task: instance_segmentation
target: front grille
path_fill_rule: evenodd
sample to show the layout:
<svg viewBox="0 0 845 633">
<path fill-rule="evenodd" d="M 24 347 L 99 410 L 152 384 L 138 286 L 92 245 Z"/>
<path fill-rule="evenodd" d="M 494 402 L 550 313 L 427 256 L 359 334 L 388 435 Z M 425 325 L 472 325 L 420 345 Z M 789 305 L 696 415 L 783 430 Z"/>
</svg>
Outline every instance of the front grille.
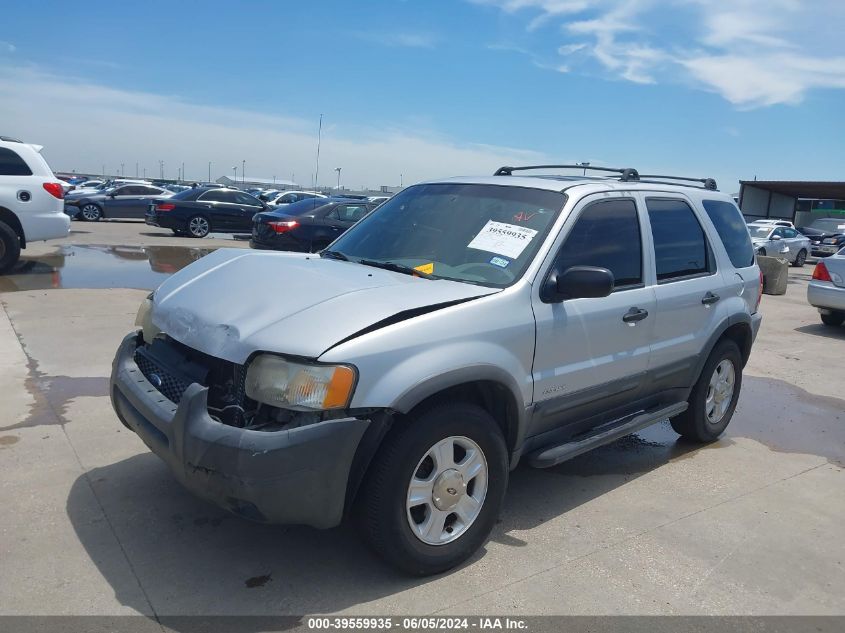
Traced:
<svg viewBox="0 0 845 633">
<path fill-rule="evenodd" d="M 179 403 L 185 391 L 189 385 L 189 382 L 173 374 L 160 364 L 150 358 L 139 350 L 135 355 L 135 361 L 141 371 L 147 380 L 161 393 L 169 400 L 175 404 Z"/>
</svg>

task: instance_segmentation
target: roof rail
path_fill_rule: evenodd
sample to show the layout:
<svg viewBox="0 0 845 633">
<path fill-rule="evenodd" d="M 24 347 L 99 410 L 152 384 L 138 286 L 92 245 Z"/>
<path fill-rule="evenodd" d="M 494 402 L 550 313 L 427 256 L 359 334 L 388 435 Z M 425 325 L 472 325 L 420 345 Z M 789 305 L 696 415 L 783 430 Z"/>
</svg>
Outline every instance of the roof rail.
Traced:
<svg viewBox="0 0 845 633">
<path fill-rule="evenodd" d="M 18 139 L 10 137 L 8 137 L 0 135 L 0 141 L 9 142 L 22 143 L 22 141 Z"/>
<path fill-rule="evenodd" d="M 494 174 L 494 176 L 508 176 L 512 175 L 514 171 L 519 171 L 543 169 L 562 169 L 566 168 L 599 171 L 619 174 L 619 179 L 624 182 L 639 180 L 640 177 L 636 169 L 630 168 L 614 168 L 573 164 L 562 164 L 560 165 L 544 165 L 522 166 L 517 167 L 509 166 L 500 167 Z"/>
<path fill-rule="evenodd" d="M 653 179 L 681 181 L 701 183 L 704 189 L 716 191 L 718 190 L 716 180 L 712 178 L 690 178 L 674 176 L 658 175 L 653 174 L 645 175 L 640 176 L 644 180 Z"/>
</svg>

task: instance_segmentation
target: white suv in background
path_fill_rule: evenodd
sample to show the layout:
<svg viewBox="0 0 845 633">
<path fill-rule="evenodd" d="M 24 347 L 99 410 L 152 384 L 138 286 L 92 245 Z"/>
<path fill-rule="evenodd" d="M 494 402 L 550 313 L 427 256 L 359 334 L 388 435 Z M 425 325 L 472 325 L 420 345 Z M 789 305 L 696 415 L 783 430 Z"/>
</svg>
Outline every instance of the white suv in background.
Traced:
<svg viewBox="0 0 845 633">
<path fill-rule="evenodd" d="M 64 188 L 40 153 L 42 146 L 29 144 L 0 135 L 0 275 L 11 269 L 19 259 L 20 252 L 29 242 L 66 237 L 69 233 L 70 219 L 64 212 L 63 198 Z"/>
</svg>

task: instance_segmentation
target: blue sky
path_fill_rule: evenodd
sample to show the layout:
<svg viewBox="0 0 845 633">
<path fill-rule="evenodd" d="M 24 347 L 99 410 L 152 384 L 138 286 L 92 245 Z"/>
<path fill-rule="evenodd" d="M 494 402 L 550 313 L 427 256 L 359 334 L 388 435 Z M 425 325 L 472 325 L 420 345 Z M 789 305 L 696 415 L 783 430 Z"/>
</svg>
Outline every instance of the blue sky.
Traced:
<svg viewBox="0 0 845 633">
<path fill-rule="evenodd" d="M 319 114 L 325 114 L 320 184 L 334 183 L 333 168 L 341 165 L 344 184 L 376 186 L 449 175 L 485 173 L 502 162 L 580 161 L 718 178 L 723 189 L 735 192 L 737 178 L 843 179 L 845 140 L 845 4 L 839 0 L 740 0 L 718 3 L 701 0 L 538 0 L 372 1 L 365 3 L 314 0 L 307 2 L 204 2 L 86 3 L 69 9 L 65 3 L 15 3 L 4 8 L 0 29 L 0 117 L 3 132 L 43 144 L 53 168 L 115 172 L 123 162 L 128 175 L 137 163 L 156 175 L 162 159 L 168 176 L 184 161 L 188 178 L 205 178 L 210 160 L 214 178 L 247 161 L 247 175 L 295 179 L 309 186 L 314 173 L 314 141 Z"/>
</svg>

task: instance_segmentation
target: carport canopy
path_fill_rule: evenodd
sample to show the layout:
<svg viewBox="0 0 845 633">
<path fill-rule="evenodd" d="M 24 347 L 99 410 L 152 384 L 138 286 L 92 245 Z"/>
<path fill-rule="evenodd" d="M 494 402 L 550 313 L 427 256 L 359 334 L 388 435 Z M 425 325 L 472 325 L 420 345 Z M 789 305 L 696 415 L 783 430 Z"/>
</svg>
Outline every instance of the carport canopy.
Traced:
<svg viewBox="0 0 845 633">
<path fill-rule="evenodd" d="M 777 218 L 793 220 L 798 224 L 796 216 L 798 198 L 817 199 L 834 199 L 845 200 L 845 181 L 740 181 L 740 209 L 747 218 Z"/>
</svg>

